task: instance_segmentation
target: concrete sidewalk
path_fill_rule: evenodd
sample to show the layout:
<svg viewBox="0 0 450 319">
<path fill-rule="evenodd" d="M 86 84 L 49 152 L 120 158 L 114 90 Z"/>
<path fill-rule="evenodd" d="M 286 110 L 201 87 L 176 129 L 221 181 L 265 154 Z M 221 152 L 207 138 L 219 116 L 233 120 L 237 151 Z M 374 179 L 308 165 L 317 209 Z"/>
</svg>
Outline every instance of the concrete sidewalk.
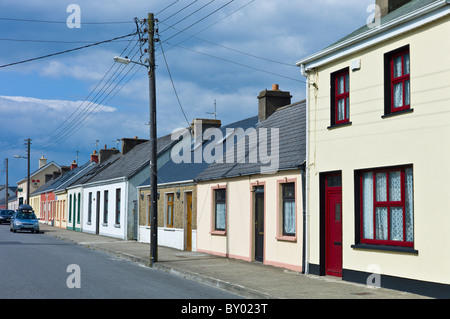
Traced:
<svg viewBox="0 0 450 319">
<path fill-rule="evenodd" d="M 300 273 L 258 263 L 253 263 L 196 252 L 189 252 L 158 246 L 158 261 L 153 265 L 156 269 L 232 292 L 249 299 L 387 299 L 427 299 L 427 297 L 381 288 L 369 288 L 363 285 L 346 282 L 337 278 L 306 275 Z M 72 242 L 93 249 L 109 253 L 148 266 L 149 260 L 150 244 L 133 241 L 124 241 L 119 239 L 68 230 L 41 224 L 41 232 L 48 236 Z"/>
</svg>

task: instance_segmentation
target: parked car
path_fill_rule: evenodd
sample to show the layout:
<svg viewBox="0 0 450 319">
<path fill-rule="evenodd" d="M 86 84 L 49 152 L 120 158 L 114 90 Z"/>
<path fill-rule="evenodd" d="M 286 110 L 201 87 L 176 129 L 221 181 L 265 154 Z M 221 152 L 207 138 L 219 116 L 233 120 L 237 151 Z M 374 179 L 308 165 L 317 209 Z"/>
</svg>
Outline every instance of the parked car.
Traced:
<svg viewBox="0 0 450 319">
<path fill-rule="evenodd" d="M 10 223 L 11 218 L 14 213 L 14 210 L 0 210 L 0 224 L 5 223 Z"/>
<path fill-rule="evenodd" d="M 33 232 L 39 233 L 39 222 L 31 206 L 27 205 L 20 205 L 17 210 L 11 218 L 10 225 L 10 231 L 15 232 L 18 230 L 27 230 Z"/>
</svg>

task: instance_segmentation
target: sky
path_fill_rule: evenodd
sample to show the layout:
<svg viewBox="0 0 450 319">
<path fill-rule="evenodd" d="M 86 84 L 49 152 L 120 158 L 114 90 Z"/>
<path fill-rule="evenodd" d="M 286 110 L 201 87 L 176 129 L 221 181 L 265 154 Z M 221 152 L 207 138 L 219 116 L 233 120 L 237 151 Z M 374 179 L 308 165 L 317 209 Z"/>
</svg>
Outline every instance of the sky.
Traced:
<svg viewBox="0 0 450 319">
<path fill-rule="evenodd" d="M 293 102 L 305 99 L 305 80 L 295 62 L 315 53 L 365 24 L 371 13 L 367 9 L 375 0 L 133 0 L 67 0 L 0 0 L 0 185 L 5 183 L 5 158 L 9 163 L 8 183 L 12 185 L 27 175 L 27 161 L 13 156 L 26 156 L 25 139 L 31 138 L 31 172 L 38 170 L 38 159 L 42 156 L 61 165 L 70 165 L 75 159 L 80 165 L 88 161 L 93 150 L 106 147 L 120 147 L 119 139 L 133 137 L 149 139 L 149 80 L 146 68 L 137 64 L 122 65 L 114 62 L 114 56 L 126 56 L 137 62 L 145 62 L 147 44 L 134 35 L 136 28 L 135 18 L 142 20 L 151 12 L 157 20 L 156 67 L 157 136 L 169 134 L 177 128 L 186 127 L 196 118 L 218 118 L 224 125 L 257 115 L 257 96 L 262 91 L 278 83 L 280 90 L 291 92 Z M 53 54 L 116 38 L 124 38 L 60 54 Z M 27 62 L 6 66 L 13 63 L 46 56 L 52 56 Z"/>
</svg>

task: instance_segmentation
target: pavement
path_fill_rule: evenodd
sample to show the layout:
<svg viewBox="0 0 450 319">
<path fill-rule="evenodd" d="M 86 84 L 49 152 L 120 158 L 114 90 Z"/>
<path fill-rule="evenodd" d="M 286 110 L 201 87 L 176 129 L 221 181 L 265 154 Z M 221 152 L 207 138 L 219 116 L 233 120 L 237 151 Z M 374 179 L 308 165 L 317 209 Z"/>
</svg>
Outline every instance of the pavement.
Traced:
<svg viewBox="0 0 450 319">
<path fill-rule="evenodd" d="M 154 263 L 153 268 L 175 275 L 222 289 L 248 299 L 431 299 L 424 296 L 393 290 L 381 288 L 372 288 L 365 285 L 352 283 L 330 276 L 317 276 L 288 270 L 256 262 L 249 262 L 197 252 L 191 252 L 158 246 L 158 260 Z M 62 240 L 69 241 L 88 248 L 104 252 L 133 261 L 144 266 L 149 266 L 150 244 L 133 241 L 127 241 L 119 239 L 54 227 L 41 223 L 40 228 L 43 234 Z"/>
</svg>

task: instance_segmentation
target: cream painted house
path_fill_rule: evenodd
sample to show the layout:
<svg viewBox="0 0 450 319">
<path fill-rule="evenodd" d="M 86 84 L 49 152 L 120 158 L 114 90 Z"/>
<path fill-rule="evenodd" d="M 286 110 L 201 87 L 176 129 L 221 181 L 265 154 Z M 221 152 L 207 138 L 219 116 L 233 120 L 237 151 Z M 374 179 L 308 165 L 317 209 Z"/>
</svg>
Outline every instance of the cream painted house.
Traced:
<svg viewBox="0 0 450 319">
<path fill-rule="evenodd" d="M 35 171 L 30 173 L 30 204 L 35 211 L 37 217 L 39 218 L 39 211 L 40 207 L 37 206 L 39 201 L 33 200 L 31 194 L 47 182 L 52 178 L 61 174 L 65 168 L 59 165 L 54 162 L 47 163 L 47 159 L 42 156 L 39 160 L 39 168 Z M 27 195 L 27 176 L 25 178 L 17 182 L 18 187 L 17 194 L 17 206 L 23 203 L 26 203 Z"/>
<path fill-rule="evenodd" d="M 307 146 L 307 201 L 309 242 L 307 258 L 310 274 L 338 276 L 345 280 L 439 297 L 450 297 L 450 239 L 448 232 L 450 223 L 449 200 L 450 186 L 448 182 L 450 155 L 447 141 L 450 136 L 450 2 L 443 0 L 415 0 L 411 1 L 378 1 L 383 16 L 323 50 L 297 62 L 307 79 Z M 393 7 L 398 2 L 401 6 Z"/>
<path fill-rule="evenodd" d="M 226 138 L 227 148 L 231 147 L 235 149 L 234 161 L 215 162 L 197 176 L 197 251 L 243 260 L 251 262 L 255 261 L 300 272 L 304 270 L 304 231 L 303 227 L 305 215 L 303 196 L 303 185 L 305 153 L 305 122 L 306 105 L 305 101 L 292 104 L 289 92 L 280 91 L 277 86 L 272 89 L 261 92 L 259 96 L 259 122 L 253 130 L 246 130 L 244 135 L 239 136 L 237 127 L 234 133 Z M 271 153 L 271 161 L 264 161 L 261 155 Z M 259 136 L 252 145 L 252 137 Z M 240 144 L 243 140 L 246 144 Z"/>
</svg>

